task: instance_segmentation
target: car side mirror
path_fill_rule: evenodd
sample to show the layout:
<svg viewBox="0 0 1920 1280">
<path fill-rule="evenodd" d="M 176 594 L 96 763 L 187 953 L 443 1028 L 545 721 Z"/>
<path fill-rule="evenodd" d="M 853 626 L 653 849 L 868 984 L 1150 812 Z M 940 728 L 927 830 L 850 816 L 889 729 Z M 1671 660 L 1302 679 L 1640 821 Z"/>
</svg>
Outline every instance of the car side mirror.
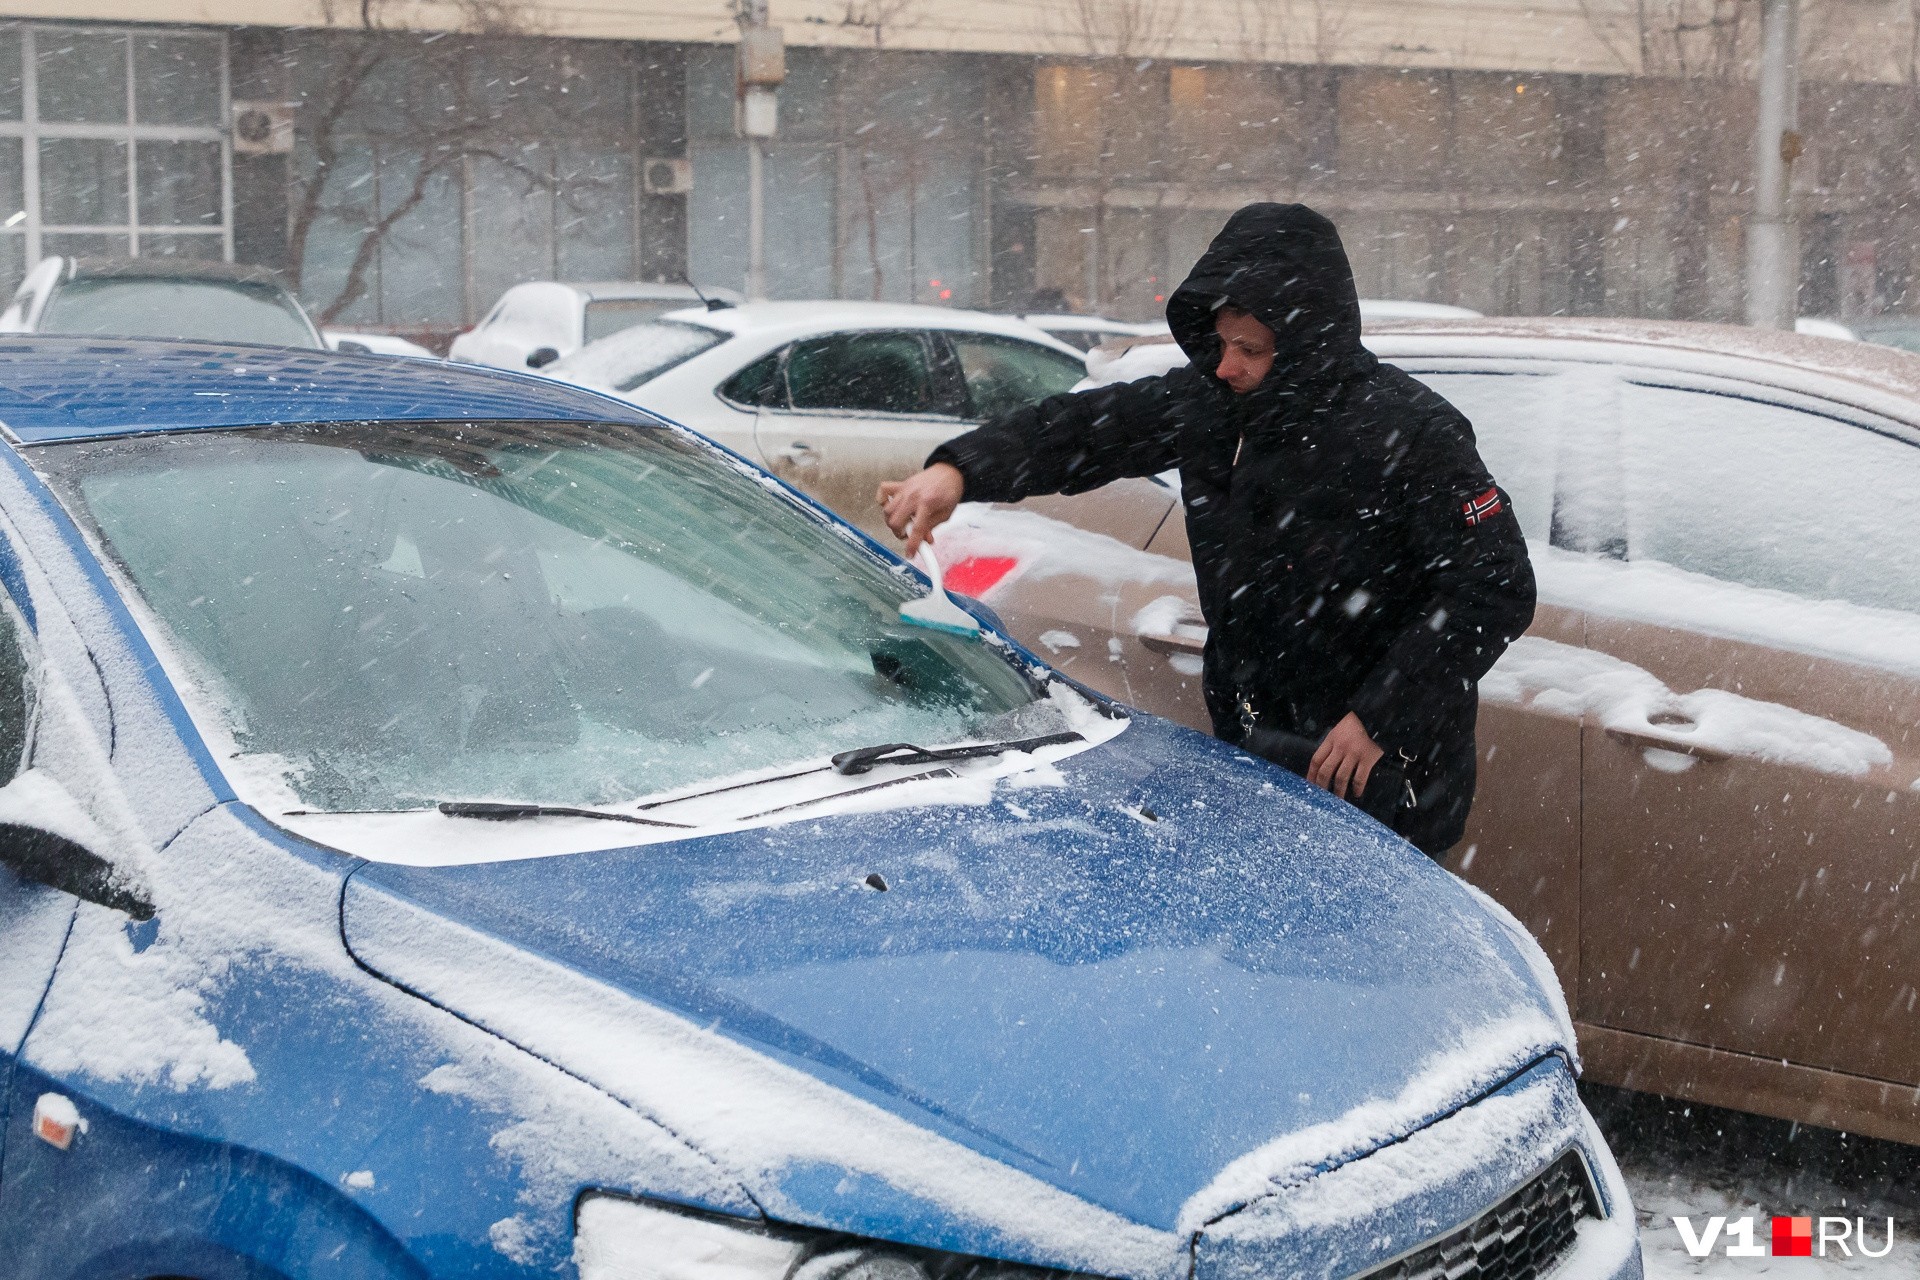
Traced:
<svg viewBox="0 0 1920 1280">
<path fill-rule="evenodd" d="M 74 797 L 58 781 L 41 769 L 30 768 L 0 789 L 0 862 L 21 878 L 124 913 L 141 922 L 153 918 L 155 910 L 135 879 L 88 844 L 107 840 Z M 54 824 L 66 828 L 69 835 L 49 829 Z M 40 815 L 53 819 L 43 826 Z M 76 839 L 74 833 L 93 832 Z"/>
<path fill-rule="evenodd" d="M 374 354 L 372 348 L 363 343 L 347 339 L 339 339 L 334 347 L 337 352 L 366 355 Z"/>
<path fill-rule="evenodd" d="M 554 348 L 550 347 L 542 347 L 536 349 L 527 356 L 526 363 L 528 367 L 538 369 L 556 361 L 560 358 L 559 352 Z"/>
</svg>

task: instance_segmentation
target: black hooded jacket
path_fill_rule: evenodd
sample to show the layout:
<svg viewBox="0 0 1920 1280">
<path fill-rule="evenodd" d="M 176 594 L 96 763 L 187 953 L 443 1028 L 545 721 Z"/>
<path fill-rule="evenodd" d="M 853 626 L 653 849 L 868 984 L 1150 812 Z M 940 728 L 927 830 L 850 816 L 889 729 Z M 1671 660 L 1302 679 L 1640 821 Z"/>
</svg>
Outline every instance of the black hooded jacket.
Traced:
<svg viewBox="0 0 1920 1280">
<path fill-rule="evenodd" d="M 1218 736 L 1243 742 L 1248 724 L 1318 740 L 1351 710 L 1392 759 L 1407 759 L 1419 806 L 1394 825 L 1416 845 L 1436 855 L 1458 841 L 1472 797 L 1477 681 L 1533 617 L 1534 582 L 1519 524 L 1478 455 L 1471 426 L 1446 400 L 1362 348 L 1357 290 L 1334 224 L 1304 206 L 1268 203 L 1238 210 L 1167 304 L 1169 325 L 1192 364 L 1166 375 L 1059 396 L 1005 415 L 938 448 L 927 461 L 951 463 L 963 473 L 968 501 L 1010 501 L 1049 492 L 1076 493 L 1177 467 L 1203 612 L 1210 625 L 1203 686 Z M 1214 373 L 1221 358 L 1213 311 L 1228 299 L 1276 334 L 1275 366 L 1255 391 L 1237 396 Z"/>
</svg>

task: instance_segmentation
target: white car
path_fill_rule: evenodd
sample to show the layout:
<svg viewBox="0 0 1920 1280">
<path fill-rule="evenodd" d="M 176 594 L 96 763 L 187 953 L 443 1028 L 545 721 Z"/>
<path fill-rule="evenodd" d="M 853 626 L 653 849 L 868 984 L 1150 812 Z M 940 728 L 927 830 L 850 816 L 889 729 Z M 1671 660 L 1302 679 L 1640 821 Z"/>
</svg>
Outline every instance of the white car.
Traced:
<svg viewBox="0 0 1920 1280">
<path fill-rule="evenodd" d="M 1070 389 L 1087 373 L 1082 353 L 1018 319 L 947 308 L 856 302 L 767 302 L 717 310 L 685 309 L 618 333 L 546 368 L 547 375 L 612 393 L 692 428 L 769 469 L 878 537 L 884 529 L 872 497 L 880 481 L 909 476 L 935 446 L 992 416 Z"/>
<path fill-rule="evenodd" d="M 448 354 L 451 360 L 517 370 L 540 367 L 570 355 L 590 343 L 673 310 L 702 305 L 735 305 L 743 299 L 731 289 L 698 290 L 686 284 L 630 282 L 566 283 L 537 280 L 509 288 L 476 326 L 455 339 Z"/>
</svg>

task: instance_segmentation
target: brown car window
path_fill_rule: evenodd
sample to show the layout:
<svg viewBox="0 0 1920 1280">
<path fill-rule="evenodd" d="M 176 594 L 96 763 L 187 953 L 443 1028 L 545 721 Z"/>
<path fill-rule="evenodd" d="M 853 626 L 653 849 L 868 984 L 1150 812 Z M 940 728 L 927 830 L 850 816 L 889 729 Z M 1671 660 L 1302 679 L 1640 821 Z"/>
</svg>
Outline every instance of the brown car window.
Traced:
<svg viewBox="0 0 1920 1280">
<path fill-rule="evenodd" d="M 933 412 L 930 370 L 925 344 L 918 334 L 898 332 L 856 332 L 800 341 L 791 348 L 786 367 L 790 404 L 796 409 L 917 414 Z"/>
<path fill-rule="evenodd" d="M 1067 391 L 1087 376 L 1084 364 L 1064 354 L 1033 343 L 996 336 L 958 333 L 948 335 L 958 358 L 971 399 L 970 418 L 987 419 Z"/>
<path fill-rule="evenodd" d="M 1784 591 L 1800 597 L 1920 613 L 1920 541 L 1908 536 L 1920 505 L 1920 447 L 1899 438 L 1818 414 L 1730 395 L 1627 383 L 1621 386 L 1620 465 L 1630 559 L 1662 562 L 1729 582 Z"/>
<path fill-rule="evenodd" d="M 1409 369 L 1417 379 L 1439 393 L 1470 419 L 1483 462 L 1509 495 L 1525 536 L 1534 541 L 1546 541 L 1555 509 L 1554 487 L 1556 443 L 1561 423 L 1573 414 L 1590 415 L 1595 399 L 1591 378 L 1582 378 L 1580 369 L 1565 373 L 1431 372 Z"/>
</svg>

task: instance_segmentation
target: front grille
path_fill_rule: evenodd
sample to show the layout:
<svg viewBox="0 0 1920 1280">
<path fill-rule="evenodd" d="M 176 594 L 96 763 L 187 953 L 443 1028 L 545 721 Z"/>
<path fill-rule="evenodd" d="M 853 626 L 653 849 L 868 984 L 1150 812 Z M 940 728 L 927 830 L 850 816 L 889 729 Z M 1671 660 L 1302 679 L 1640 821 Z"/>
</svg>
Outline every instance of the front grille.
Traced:
<svg viewBox="0 0 1920 1280">
<path fill-rule="evenodd" d="M 1537 1280 L 1550 1272 L 1574 1244 L 1576 1223 L 1583 1217 L 1599 1215 L 1581 1158 L 1571 1149 L 1546 1170 L 1478 1217 L 1401 1259 L 1366 1273 L 1360 1280 Z"/>
</svg>

